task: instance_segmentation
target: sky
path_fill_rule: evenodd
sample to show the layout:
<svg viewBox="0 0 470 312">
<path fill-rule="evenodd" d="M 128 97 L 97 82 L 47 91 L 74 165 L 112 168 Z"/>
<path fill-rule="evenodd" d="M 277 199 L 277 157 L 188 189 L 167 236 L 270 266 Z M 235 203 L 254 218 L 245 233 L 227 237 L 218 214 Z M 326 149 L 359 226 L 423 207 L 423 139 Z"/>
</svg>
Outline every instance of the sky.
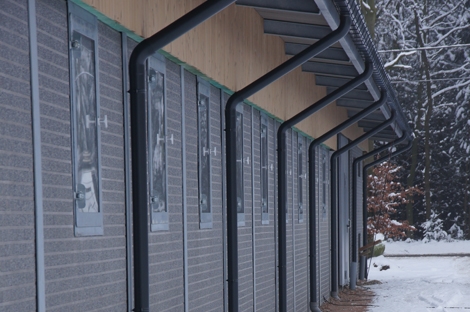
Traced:
<svg viewBox="0 0 470 312">
<path fill-rule="evenodd" d="M 369 280 L 377 280 L 383 283 L 381 284 L 367 286 L 377 294 L 368 312 L 384 312 L 399 311 L 403 312 L 446 311 L 452 312 L 459 311 L 470 312 L 470 256 L 431 256 L 438 254 L 470 254 L 470 241 L 438 242 L 424 243 L 419 241 L 410 243 L 402 242 L 386 243 L 385 256 L 372 258 Z M 379 271 L 383 265 L 389 265 L 390 269 Z M 409 257 L 409 255 L 420 255 L 429 255 L 422 257 Z M 387 255 L 401 255 L 401 257 L 387 257 Z"/>
</svg>

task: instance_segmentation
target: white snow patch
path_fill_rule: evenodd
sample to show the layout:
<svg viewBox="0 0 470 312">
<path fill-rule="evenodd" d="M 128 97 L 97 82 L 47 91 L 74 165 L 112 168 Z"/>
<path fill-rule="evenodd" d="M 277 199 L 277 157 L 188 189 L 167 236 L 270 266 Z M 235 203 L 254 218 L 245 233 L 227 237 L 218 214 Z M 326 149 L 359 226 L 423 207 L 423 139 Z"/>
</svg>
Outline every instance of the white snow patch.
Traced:
<svg viewBox="0 0 470 312">
<path fill-rule="evenodd" d="M 389 258 L 382 256 L 372 259 L 372 264 L 376 263 L 370 267 L 369 280 L 380 280 L 382 284 L 368 286 L 376 295 L 373 303 L 374 307 L 369 308 L 368 312 L 411 311 L 422 312 L 447 311 L 469 311 L 470 305 L 468 298 L 470 298 L 470 257 L 439 257 L 435 256 L 421 257 L 397 257 Z M 433 242 L 425 244 L 421 242 L 398 242 L 386 243 L 386 253 L 419 254 L 470 253 L 470 241 L 456 241 L 452 242 Z M 381 271 L 380 268 L 385 265 L 389 265 L 390 269 Z"/>
</svg>

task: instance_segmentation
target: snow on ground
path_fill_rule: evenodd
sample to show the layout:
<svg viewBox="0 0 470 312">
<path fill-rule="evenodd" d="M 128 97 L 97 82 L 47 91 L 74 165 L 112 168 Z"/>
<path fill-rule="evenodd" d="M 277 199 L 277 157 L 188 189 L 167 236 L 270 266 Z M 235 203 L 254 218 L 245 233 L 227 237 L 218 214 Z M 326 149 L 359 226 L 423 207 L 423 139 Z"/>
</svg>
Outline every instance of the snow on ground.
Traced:
<svg viewBox="0 0 470 312">
<path fill-rule="evenodd" d="M 399 311 L 403 312 L 446 311 L 450 312 L 461 311 L 470 312 L 470 257 L 444 257 L 440 256 L 414 257 L 388 257 L 381 256 L 372 259 L 372 264 L 376 263 L 377 267 L 371 266 L 368 280 L 378 280 L 383 283 L 369 286 L 376 294 L 373 305 L 368 311 L 373 312 L 388 312 Z M 419 242 L 409 244 L 400 242 L 386 243 L 386 253 L 393 254 L 419 254 L 470 253 L 470 242 L 456 241 L 458 242 L 434 242 L 426 244 Z M 381 271 L 382 265 L 389 265 L 390 269 Z"/>
<path fill-rule="evenodd" d="M 385 248 L 384 255 L 417 255 L 440 254 L 459 254 L 463 253 L 470 254 L 470 241 L 461 241 L 447 242 L 443 241 L 437 242 L 438 241 L 433 241 L 426 243 L 422 241 L 416 241 L 408 242 L 403 241 L 399 242 L 384 242 Z"/>
</svg>

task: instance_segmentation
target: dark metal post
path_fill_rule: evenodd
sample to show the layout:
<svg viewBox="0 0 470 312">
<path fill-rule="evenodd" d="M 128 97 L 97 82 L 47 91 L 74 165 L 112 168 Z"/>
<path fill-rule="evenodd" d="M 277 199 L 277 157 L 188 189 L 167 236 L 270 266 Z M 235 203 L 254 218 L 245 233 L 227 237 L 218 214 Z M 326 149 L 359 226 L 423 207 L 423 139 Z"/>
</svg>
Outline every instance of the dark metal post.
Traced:
<svg viewBox="0 0 470 312">
<path fill-rule="evenodd" d="M 231 96 L 227 103 L 225 112 L 226 126 L 226 163 L 227 185 L 227 234 L 228 276 L 228 285 L 229 289 L 228 293 L 229 301 L 228 305 L 231 312 L 238 311 L 238 251 L 237 222 L 236 173 L 236 159 L 235 155 L 236 147 L 236 109 L 237 105 L 249 97 L 304 63 L 316 55 L 322 52 L 342 38 L 348 33 L 351 22 L 349 15 L 342 15 L 340 25 L 336 30 L 309 47 L 244 88 Z M 285 297 L 280 299 L 284 301 L 280 306 L 280 312 L 286 311 Z M 286 285 L 280 284 L 279 288 L 285 290 Z M 284 234 L 285 232 L 285 215 L 284 217 Z"/>
<path fill-rule="evenodd" d="M 352 198 L 352 234 L 353 238 L 352 245 L 352 262 L 353 264 L 358 262 L 358 243 L 356 238 L 357 232 L 357 181 L 358 165 L 364 160 L 372 156 L 380 153 L 402 142 L 406 139 L 406 135 L 402 135 L 399 139 L 373 150 L 368 153 L 361 156 L 353 160 L 352 183 L 353 181 L 352 190 L 353 191 Z M 349 288 L 354 289 L 356 285 L 355 276 L 350 275 L 351 282 Z M 364 277 L 362 266 L 362 263 L 359 268 L 359 279 L 363 279 Z M 364 174 L 362 178 L 366 180 L 368 179 Z"/>
<path fill-rule="evenodd" d="M 131 130 L 133 209 L 134 257 L 134 282 L 135 306 L 134 311 L 149 311 L 149 271 L 148 248 L 148 201 L 147 178 L 147 146 L 145 105 L 146 95 L 145 63 L 148 57 L 166 45 L 231 4 L 234 0 L 215 0 L 205 2 L 193 10 L 152 36 L 139 43 L 132 53 L 129 64 L 131 115 Z"/>
<path fill-rule="evenodd" d="M 368 216 L 367 207 L 367 171 L 369 168 L 407 151 L 412 148 L 413 139 L 408 137 L 408 144 L 404 147 L 390 154 L 390 156 L 383 157 L 368 164 L 363 167 L 363 244 L 366 245 L 367 243 L 367 220 Z M 365 256 L 362 260 L 361 270 L 363 270 L 363 279 L 367 279 L 367 269 L 365 265 Z M 362 271 L 361 274 L 362 276 Z"/>
<path fill-rule="evenodd" d="M 348 151 L 363 141 L 371 137 L 384 129 L 394 122 L 396 116 L 394 111 L 392 111 L 391 117 L 379 125 L 375 127 L 350 143 L 334 152 L 331 158 L 331 267 L 332 287 L 331 296 L 337 298 L 338 296 L 338 245 L 338 230 L 337 221 L 338 216 L 337 193 L 337 161 L 340 155 Z"/>
<path fill-rule="evenodd" d="M 317 265 L 316 252 L 316 237 L 314 237 L 316 231 L 316 214 L 315 177 L 316 173 L 315 168 L 315 151 L 316 147 L 335 135 L 377 110 L 387 101 L 387 95 L 385 91 L 382 91 L 380 99 L 372 104 L 368 107 L 342 123 L 329 131 L 312 142 L 309 146 L 309 226 L 309 234 L 310 238 L 309 245 L 310 289 L 310 310 L 316 312 L 320 312 L 319 307 L 319 302 L 317 296 L 317 273 L 316 269 Z"/>
</svg>

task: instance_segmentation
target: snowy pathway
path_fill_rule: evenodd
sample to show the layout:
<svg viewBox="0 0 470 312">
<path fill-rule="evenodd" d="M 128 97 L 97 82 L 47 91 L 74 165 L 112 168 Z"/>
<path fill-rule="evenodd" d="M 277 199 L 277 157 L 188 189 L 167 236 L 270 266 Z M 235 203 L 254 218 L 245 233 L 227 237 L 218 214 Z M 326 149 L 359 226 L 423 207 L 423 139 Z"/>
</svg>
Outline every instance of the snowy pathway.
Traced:
<svg viewBox="0 0 470 312">
<path fill-rule="evenodd" d="M 460 311 L 470 312 L 470 257 L 437 257 L 433 256 L 423 257 L 402 257 L 386 258 L 382 256 L 372 259 L 372 263 L 377 263 L 377 267 L 371 266 L 371 271 L 369 275 L 369 280 L 380 280 L 382 284 L 369 286 L 377 294 L 373 303 L 374 307 L 370 308 L 369 312 L 387 312 L 400 311 L 404 312 L 445 311 L 451 312 Z M 423 254 L 443 253 L 443 248 L 436 248 L 436 246 L 427 246 L 428 251 L 422 251 Z M 450 245 L 444 246 L 449 249 L 448 253 L 454 253 L 458 250 L 462 252 L 463 243 L 452 248 Z M 380 271 L 381 265 L 389 265 L 391 269 Z M 396 246 L 389 246 L 385 249 L 393 250 Z M 409 245 L 407 249 L 416 249 Z M 453 243 L 440 243 L 444 245 Z M 393 254 L 398 253 L 394 250 Z"/>
</svg>

